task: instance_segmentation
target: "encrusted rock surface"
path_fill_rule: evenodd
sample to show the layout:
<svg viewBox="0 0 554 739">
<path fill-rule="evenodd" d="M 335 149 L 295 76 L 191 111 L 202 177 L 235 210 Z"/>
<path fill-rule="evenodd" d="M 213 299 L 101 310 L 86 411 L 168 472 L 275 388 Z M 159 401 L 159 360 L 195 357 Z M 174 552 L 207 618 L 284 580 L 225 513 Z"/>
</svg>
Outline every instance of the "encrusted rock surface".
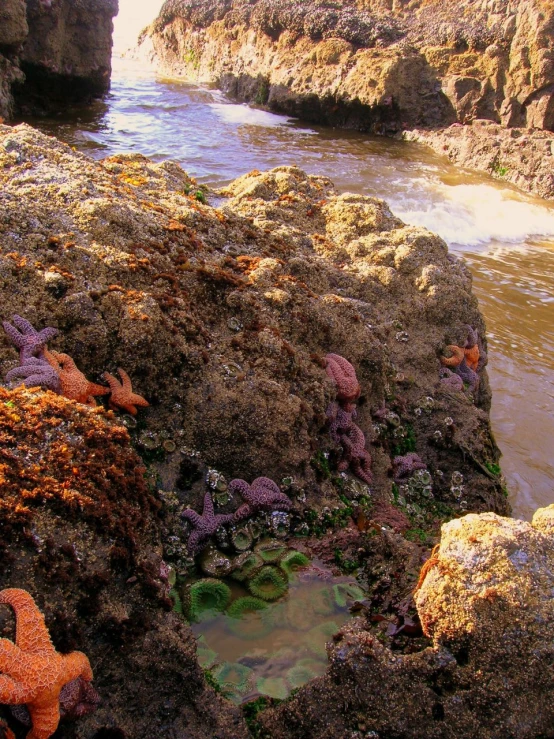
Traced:
<svg viewBox="0 0 554 739">
<path fill-rule="evenodd" d="M 456 124 L 445 129 L 412 131 L 404 133 L 405 139 L 423 143 L 431 147 L 438 153 L 446 156 L 454 163 L 460 166 L 485 172 L 499 180 L 511 183 L 524 190 L 548 199 L 554 199 L 554 133 L 546 130 L 514 128 L 507 128 L 488 120 L 479 119 L 463 126 Z"/>
<path fill-rule="evenodd" d="M 552 51 L 554 6 L 544 0 L 461 0 L 425 0 L 421 2 L 335 2 L 331 4 L 314 0 L 302 4 L 291 0 L 216 0 L 167 0 L 151 30 L 155 49 L 165 67 L 203 82 L 214 82 L 244 98 L 315 120 L 369 129 L 391 131 L 397 126 L 440 125 L 487 117 L 505 125 L 554 129 L 554 62 Z"/>
<path fill-rule="evenodd" d="M 98 712 L 62 732 L 63 738 L 102 739 L 111 736 L 246 736 L 240 711 L 211 694 L 195 661 L 191 632 L 168 610 L 167 562 L 181 578 L 188 574 L 187 532 L 179 515 L 186 505 L 200 511 L 208 479 L 270 477 L 291 500 L 290 525 L 325 562 L 361 564 L 361 576 L 368 584 L 368 605 L 390 620 L 414 615 L 412 592 L 423 557 L 443 520 L 469 511 L 509 512 L 488 419 L 490 392 L 485 369 L 473 397 L 467 388 L 452 389 L 440 382 L 441 355 L 448 345 L 464 346 L 471 325 L 485 346 L 485 331 L 465 264 L 450 254 L 443 241 L 426 230 L 404 225 L 380 199 L 336 192 L 330 180 L 287 167 L 244 175 L 218 194 L 203 190 L 174 162 L 155 164 L 141 155 L 119 155 L 97 162 L 24 125 L 0 128 L 0 298 L 3 321 L 18 313 L 40 330 L 49 325 L 60 330 L 48 349 L 68 353 L 89 380 L 101 385 L 103 371 L 127 370 L 135 391 L 151 403 L 134 417 L 87 407 L 48 392 L 1 389 L 0 495 L 2 586 L 25 587 L 39 600 L 57 647 L 89 652 L 103 703 Z M 353 364 L 361 387 L 356 423 L 364 433 L 371 460 L 371 488 L 336 469 L 342 455 L 331 439 L 325 413 L 338 390 L 324 368 L 327 353 L 341 354 Z M 404 490 L 393 485 L 392 458 L 414 450 L 426 466 L 432 483 Z M 6 335 L 0 342 L 1 377 L 19 360 Z M 216 496 L 216 513 L 234 512 L 240 500 L 221 504 Z M 403 522 L 404 537 L 393 531 L 395 517 Z"/>
<path fill-rule="evenodd" d="M 2 0 L 0 11 L 0 117 L 9 118 L 15 113 L 38 114 L 65 107 L 72 102 L 84 101 L 103 94 L 109 89 L 113 25 L 111 20 L 118 12 L 118 0 L 56 0 L 52 2 L 37 0 Z"/>
<path fill-rule="evenodd" d="M 379 736 L 426 737 L 440 739 L 502 739 L 507 736 L 528 739 L 550 735 L 554 721 L 554 709 L 549 698 L 554 688 L 554 646 L 551 638 L 554 625 L 554 538 L 554 505 L 537 512 L 532 524 L 500 517 L 494 514 L 470 515 L 443 525 L 440 547 L 431 561 L 416 601 L 422 624 L 434 643 L 418 653 L 403 655 L 389 651 L 359 622 L 342 628 L 329 647 L 331 666 L 327 675 L 311 682 L 286 703 L 260 715 L 261 736 L 276 739 Z"/>
</svg>

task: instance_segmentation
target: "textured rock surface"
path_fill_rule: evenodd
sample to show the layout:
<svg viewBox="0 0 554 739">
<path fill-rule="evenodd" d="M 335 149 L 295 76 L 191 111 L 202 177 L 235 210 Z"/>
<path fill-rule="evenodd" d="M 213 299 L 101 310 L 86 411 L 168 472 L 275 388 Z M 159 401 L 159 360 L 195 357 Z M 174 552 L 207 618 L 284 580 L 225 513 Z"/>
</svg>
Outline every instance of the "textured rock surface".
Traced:
<svg viewBox="0 0 554 739">
<path fill-rule="evenodd" d="M 485 172 L 500 180 L 509 182 L 525 190 L 549 199 L 554 198 L 554 133 L 549 131 L 514 128 L 507 128 L 488 120 L 475 120 L 472 124 L 463 126 L 455 125 L 443 130 L 418 130 L 405 133 L 405 139 L 420 142 L 432 147 L 437 153 L 445 155 L 453 162 L 461 166 Z"/>
<path fill-rule="evenodd" d="M 262 736 L 277 739 L 340 737 L 388 736 L 473 739 L 533 738 L 550 735 L 554 720 L 554 710 L 549 697 L 554 687 L 554 646 L 551 639 L 554 625 L 554 538 L 554 505 L 537 512 L 532 524 L 503 518 L 490 513 L 467 516 L 443 525 L 440 547 L 416 597 L 421 622 L 433 640 L 432 646 L 411 655 L 398 655 L 386 648 L 359 623 L 342 628 L 329 649 L 331 666 L 327 675 L 312 682 L 286 703 L 261 715 Z"/>
<path fill-rule="evenodd" d="M 167 0 L 151 32 L 155 48 L 164 66 L 203 82 L 214 82 L 243 98 L 314 120 L 383 131 L 418 125 L 441 125 L 486 117 L 507 125 L 554 129 L 554 60 L 552 52 L 554 6 L 545 0 L 463 0 L 425 0 L 421 2 L 319 2 L 220 0 L 211 3 L 194 0 Z"/>
<path fill-rule="evenodd" d="M 111 67 L 112 19 L 118 9 L 117 0 L 57 0 L 49 4 L 38 0 L 3 0 L 0 10 L 0 116 L 8 118 L 17 110 L 35 114 L 66 106 L 72 102 L 87 100 L 100 95 L 108 90 Z"/>
</svg>

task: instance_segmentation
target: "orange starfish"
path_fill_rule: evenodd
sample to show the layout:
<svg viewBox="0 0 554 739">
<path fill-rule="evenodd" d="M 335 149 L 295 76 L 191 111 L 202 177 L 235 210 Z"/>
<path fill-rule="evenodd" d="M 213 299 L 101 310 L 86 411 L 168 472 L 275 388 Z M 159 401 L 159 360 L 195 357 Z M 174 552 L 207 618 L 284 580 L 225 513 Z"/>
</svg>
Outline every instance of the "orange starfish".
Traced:
<svg viewBox="0 0 554 739">
<path fill-rule="evenodd" d="M 87 405 L 96 406 L 94 396 L 106 394 L 109 392 L 109 388 L 88 381 L 84 374 L 78 369 L 73 359 L 67 354 L 54 351 L 45 350 L 44 355 L 49 364 L 55 369 L 59 376 L 61 388 L 61 394 L 65 397 Z"/>
<path fill-rule="evenodd" d="M 124 410 L 133 415 L 137 415 L 137 410 L 136 406 L 146 407 L 150 404 L 141 396 L 132 392 L 132 386 L 131 381 L 127 373 L 123 369 L 119 368 L 117 370 L 121 378 L 122 382 L 120 382 L 112 375 L 105 371 L 103 376 L 110 386 L 111 396 L 109 402 L 111 408 Z"/>
<path fill-rule="evenodd" d="M 465 358 L 467 366 L 473 371 L 477 371 L 478 364 L 480 356 L 480 351 L 478 345 L 476 344 L 472 346 L 464 348 L 454 345 L 448 345 L 447 348 L 452 354 L 451 358 L 442 356 L 440 360 L 443 366 L 452 367 L 458 367 Z"/>
<path fill-rule="evenodd" d="M 93 675 L 88 658 L 82 653 L 76 651 L 66 655 L 55 652 L 43 617 L 30 594 L 22 589 L 12 588 L 0 591 L 0 603 L 12 605 L 16 618 L 16 644 L 7 639 L 0 639 L 0 702 L 9 705 L 26 704 L 32 720 L 32 727 L 26 739 L 49 739 L 57 729 L 60 717 L 59 696 L 64 685 L 79 677 L 91 682 Z"/>
</svg>

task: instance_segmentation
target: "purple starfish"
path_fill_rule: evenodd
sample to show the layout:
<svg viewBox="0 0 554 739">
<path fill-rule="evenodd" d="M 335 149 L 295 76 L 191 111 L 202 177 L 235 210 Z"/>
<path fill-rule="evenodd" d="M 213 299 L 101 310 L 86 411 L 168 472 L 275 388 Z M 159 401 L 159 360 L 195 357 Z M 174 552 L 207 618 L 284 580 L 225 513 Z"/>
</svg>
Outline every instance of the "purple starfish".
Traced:
<svg viewBox="0 0 554 739">
<path fill-rule="evenodd" d="M 411 452 L 401 456 L 396 456 L 393 460 L 393 476 L 395 483 L 412 476 L 415 471 L 427 468 L 417 453 Z"/>
<path fill-rule="evenodd" d="M 351 363 L 343 357 L 334 353 L 330 353 L 325 356 L 326 364 L 326 373 L 337 384 L 337 399 L 344 405 L 347 410 L 350 410 L 353 403 L 359 397 L 361 389 L 357 379 L 355 370 Z"/>
<path fill-rule="evenodd" d="M 16 314 L 12 316 L 13 325 L 6 321 L 2 324 L 8 336 L 12 342 L 20 352 L 20 360 L 23 365 L 25 359 L 31 357 L 41 357 L 48 341 L 59 333 L 57 328 L 47 327 L 37 332 L 30 322 Z"/>
<path fill-rule="evenodd" d="M 257 477 L 250 485 L 244 479 L 234 479 L 229 484 L 229 493 L 237 491 L 246 502 L 246 503 L 237 510 L 234 515 L 235 521 L 241 520 L 248 517 L 261 510 L 266 511 L 283 510 L 288 511 L 292 504 L 291 500 L 285 494 L 281 492 L 277 484 L 270 479 L 265 477 Z"/>
<path fill-rule="evenodd" d="M 345 410 L 335 401 L 327 408 L 326 415 L 330 422 L 330 432 L 334 442 L 341 444 L 343 451 L 342 457 L 338 465 L 339 470 L 344 471 L 351 467 L 353 473 L 369 485 L 372 481 L 371 464 L 371 456 L 365 448 L 365 437 L 362 430 L 352 420 L 356 414 L 355 409 Z"/>
<path fill-rule="evenodd" d="M 204 498 L 203 512 L 200 514 L 191 509 L 186 509 L 181 513 L 181 517 L 187 520 L 191 523 L 193 530 L 188 539 L 187 546 L 192 557 L 205 548 L 210 538 L 217 530 L 222 525 L 234 521 L 234 514 L 215 514 L 213 502 L 211 495 L 208 491 Z"/>
<path fill-rule="evenodd" d="M 441 385 L 454 391 L 463 391 L 463 381 L 462 377 L 446 367 L 442 367 L 439 373 L 441 380 Z"/>
<path fill-rule="evenodd" d="M 61 390 L 60 379 L 58 374 L 54 368 L 44 359 L 35 357 L 29 357 L 22 360 L 22 364 L 13 368 L 6 373 L 5 378 L 7 382 L 17 379 L 23 379 L 26 387 L 39 386 L 59 394 Z"/>
</svg>

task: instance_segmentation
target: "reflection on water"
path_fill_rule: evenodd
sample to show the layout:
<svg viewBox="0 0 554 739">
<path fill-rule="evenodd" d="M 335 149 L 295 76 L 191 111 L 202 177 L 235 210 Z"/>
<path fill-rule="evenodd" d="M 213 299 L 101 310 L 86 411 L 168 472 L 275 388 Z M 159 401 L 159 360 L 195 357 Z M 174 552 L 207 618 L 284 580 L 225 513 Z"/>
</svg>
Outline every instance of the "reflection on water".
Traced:
<svg viewBox="0 0 554 739">
<path fill-rule="evenodd" d="M 485 177 L 469 174 L 449 164 L 418 145 L 369 137 L 363 134 L 305 126 L 286 118 L 228 103 L 219 93 L 170 80 L 156 80 L 142 64 L 130 56 L 115 58 L 111 95 L 88 110 L 31 123 L 97 158 L 121 151 L 140 152 L 156 160 L 173 158 L 200 181 L 219 186 L 250 170 L 295 164 L 309 172 L 328 175 L 342 192 L 346 190 L 383 197 L 404 221 L 422 225 L 442 235 L 455 253 L 465 256 L 472 267 L 477 295 L 486 318 L 491 347 L 489 369 L 494 394 L 492 417 L 498 442 L 504 454 L 503 465 L 516 515 L 528 517 L 538 505 L 554 502 L 554 472 L 551 455 L 554 435 L 554 354 L 554 206 L 528 197 Z"/>
</svg>

